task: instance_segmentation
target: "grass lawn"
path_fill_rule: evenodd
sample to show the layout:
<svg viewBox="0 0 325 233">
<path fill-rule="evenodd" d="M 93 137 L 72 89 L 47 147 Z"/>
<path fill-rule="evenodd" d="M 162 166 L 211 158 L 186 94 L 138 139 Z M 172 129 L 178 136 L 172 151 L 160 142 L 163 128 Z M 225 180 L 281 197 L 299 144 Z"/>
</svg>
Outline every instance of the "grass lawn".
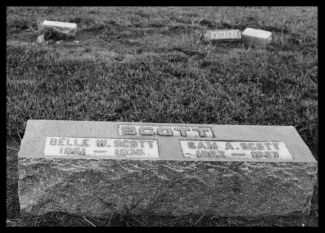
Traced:
<svg viewBox="0 0 325 233">
<path fill-rule="evenodd" d="M 8 7 L 7 12 L 7 84 L 7 226 L 303 226 L 318 226 L 318 186 L 315 189 L 310 216 L 297 216 L 254 218 L 219 218 L 215 216 L 186 216 L 182 217 L 134 216 L 129 214 L 113 216 L 109 219 L 92 219 L 59 213 L 54 213 L 39 217 L 24 217 L 20 215 L 17 191 L 17 155 L 28 119 L 126 121 L 221 124 L 294 125 L 318 161 L 318 83 L 317 8 L 311 7 L 140 7 Z M 247 27 L 263 29 L 273 32 L 273 42 L 264 49 L 247 47 L 241 42 L 207 42 L 202 38 L 207 29 L 243 29 Z M 78 23 L 79 30 L 75 39 L 59 43 L 51 42 L 45 45 L 37 44 L 38 23 L 45 19 Z"/>
</svg>

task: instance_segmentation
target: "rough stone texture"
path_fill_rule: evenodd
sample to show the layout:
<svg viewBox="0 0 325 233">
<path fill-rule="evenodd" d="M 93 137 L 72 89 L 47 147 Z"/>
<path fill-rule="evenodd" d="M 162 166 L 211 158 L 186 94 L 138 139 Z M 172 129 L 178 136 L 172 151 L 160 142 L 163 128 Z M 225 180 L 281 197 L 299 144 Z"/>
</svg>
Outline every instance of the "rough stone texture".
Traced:
<svg viewBox="0 0 325 233">
<path fill-rule="evenodd" d="M 21 211 L 34 215 L 38 215 L 53 211 L 61 211 L 76 214 L 99 217 L 108 216 L 112 213 L 124 213 L 128 211 L 133 214 L 151 213 L 161 215 L 211 214 L 221 216 L 248 216 L 281 215 L 297 212 L 308 213 L 310 209 L 310 201 L 313 191 L 313 185 L 315 181 L 316 166 L 308 163 L 272 163 L 232 162 L 154 161 L 79 160 L 59 159 L 48 160 L 44 159 L 30 159 L 26 158 L 19 161 L 19 188 Z"/>
<path fill-rule="evenodd" d="M 178 141 L 180 138 L 173 138 L 154 136 L 148 138 L 158 140 L 161 158 L 157 159 L 127 159 L 81 158 L 77 157 L 69 158 L 45 158 L 43 154 L 45 136 L 62 136 L 99 137 L 124 138 L 117 135 L 117 124 L 127 124 L 120 122 L 103 122 L 29 121 L 26 130 L 19 155 L 19 178 L 18 191 L 21 211 L 23 214 L 40 215 L 54 211 L 64 212 L 93 217 L 106 217 L 114 213 L 148 214 L 163 215 L 212 214 L 218 216 L 252 216 L 285 215 L 295 213 L 308 214 L 317 173 L 317 162 L 314 158 L 293 127 L 267 126 L 262 129 L 256 126 L 211 126 L 217 139 L 256 140 L 273 140 L 277 139 L 285 142 L 294 159 L 289 161 L 280 161 L 276 160 L 260 161 L 254 159 L 244 160 L 235 159 L 227 160 L 205 158 L 200 160 L 181 157 Z"/>
</svg>

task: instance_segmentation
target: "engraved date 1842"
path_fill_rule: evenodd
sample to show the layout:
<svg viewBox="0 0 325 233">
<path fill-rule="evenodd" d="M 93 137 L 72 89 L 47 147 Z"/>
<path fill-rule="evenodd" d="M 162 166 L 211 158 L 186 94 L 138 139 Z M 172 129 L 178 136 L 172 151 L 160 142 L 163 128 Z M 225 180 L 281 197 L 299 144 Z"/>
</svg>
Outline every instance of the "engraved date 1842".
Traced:
<svg viewBox="0 0 325 233">
<path fill-rule="evenodd" d="M 253 142 L 219 141 L 181 141 L 181 144 L 183 151 L 185 157 L 198 158 L 236 158 L 268 159 L 290 158 L 287 150 L 283 142 Z"/>
</svg>

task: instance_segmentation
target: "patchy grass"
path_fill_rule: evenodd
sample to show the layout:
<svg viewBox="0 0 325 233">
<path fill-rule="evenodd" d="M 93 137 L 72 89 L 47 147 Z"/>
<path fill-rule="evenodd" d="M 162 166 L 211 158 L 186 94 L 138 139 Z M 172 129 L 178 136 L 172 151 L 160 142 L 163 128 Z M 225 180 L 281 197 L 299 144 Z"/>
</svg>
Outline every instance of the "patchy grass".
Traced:
<svg viewBox="0 0 325 233">
<path fill-rule="evenodd" d="M 219 218 L 212 216 L 189 216 L 178 218 L 143 216 L 112 216 L 110 220 L 85 219 L 56 212 L 43 217 L 29 218 L 20 216 L 17 192 L 17 151 L 8 148 L 17 148 L 24 133 L 26 121 L 32 119 L 128 121 L 190 123 L 227 124 L 294 125 L 316 158 L 318 158 L 318 86 L 317 9 L 304 7 L 200 7 L 142 8 L 70 7 L 9 7 L 7 14 L 7 136 L 17 141 L 8 140 L 7 149 L 7 226 L 36 225 L 93 225 L 184 226 L 283 226 L 296 225 L 316 226 L 318 219 L 318 190 L 316 186 L 311 215 L 306 217 L 281 217 L 257 219 Z M 273 31 L 273 42 L 264 49 L 246 47 L 240 42 L 205 42 L 201 37 L 207 29 L 222 28 L 234 28 L 243 30 L 247 26 Z M 79 43 L 70 40 L 59 44 L 53 42 L 43 46 L 34 43 L 39 33 L 38 24 L 42 19 L 76 22 L 79 29 L 76 39 Z"/>
</svg>

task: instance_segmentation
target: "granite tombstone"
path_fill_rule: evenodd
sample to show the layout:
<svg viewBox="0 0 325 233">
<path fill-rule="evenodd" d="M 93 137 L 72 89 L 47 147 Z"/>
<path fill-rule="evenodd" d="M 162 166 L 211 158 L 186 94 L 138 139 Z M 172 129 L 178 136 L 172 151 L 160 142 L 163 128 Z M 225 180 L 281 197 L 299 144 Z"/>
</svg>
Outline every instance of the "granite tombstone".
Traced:
<svg viewBox="0 0 325 233">
<path fill-rule="evenodd" d="M 45 37 L 50 37 L 46 34 L 57 34 L 55 35 L 59 38 L 72 38 L 76 36 L 77 30 L 77 24 L 75 23 L 62 22 L 56 21 L 52 21 L 44 20 L 40 26 L 41 31 L 44 33 L 45 39 L 48 39 Z"/>
<path fill-rule="evenodd" d="M 263 47 L 267 46 L 272 40 L 272 33 L 268 31 L 257 29 L 250 28 L 246 28 L 242 33 L 242 38 L 245 44 L 249 45 Z"/>
<path fill-rule="evenodd" d="M 208 40 L 237 40 L 241 39 L 241 32 L 238 30 L 208 30 L 205 35 L 205 39 Z"/>
<path fill-rule="evenodd" d="M 218 216 L 247 216 L 285 215 L 293 213 L 309 213 L 317 171 L 317 162 L 293 126 L 211 125 L 111 122 L 79 121 L 29 120 L 26 129 L 19 153 L 19 181 L 18 190 L 20 206 L 22 214 L 40 215 L 55 211 L 94 217 L 105 217 L 115 213 L 123 213 L 127 210 L 134 214 L 149 214 L 177 216 L 191 214 L 210 214 Z"/>
</svg>

